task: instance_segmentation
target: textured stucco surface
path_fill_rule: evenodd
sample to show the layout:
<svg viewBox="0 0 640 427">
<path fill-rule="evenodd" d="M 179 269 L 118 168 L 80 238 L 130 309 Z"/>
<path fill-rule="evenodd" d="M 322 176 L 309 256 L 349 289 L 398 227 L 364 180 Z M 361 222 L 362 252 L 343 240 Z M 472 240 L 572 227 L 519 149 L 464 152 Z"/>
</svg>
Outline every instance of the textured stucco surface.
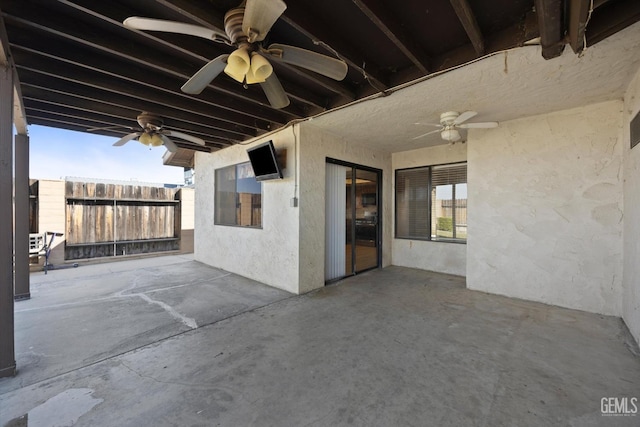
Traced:
<svg viewBox="0 0 640 427">
<path fill-rule="evenodd" d="M 611 101 L 585 107 L 501 123 L 499 128 L 480 132 L 468 142 L 469 226 L 467 269 L 467 284 L 469 288 L 604 314 L 621 315 L 622 281 L 622 138 L 622 101 Z"/>
<path fill-rule="evenodd" d="M 344 140 L 339 137 L 316 128 L 313 124 L 307 123 L 300 126 L 300 283 L 300 292 L 306 292 L 324 286 L 325 232 L 325 166 L 327 157 L 383 170 L 382 194 L 383 208 L 381 217 L 383 230 L 382 241 L 382 265 L 387 266 L 391 264 L 392 214 L 393 207 L 390 202 L 391 186 L 391 155 L 371 150 L 351 141 Z"/>
<path fill-rule="evenodd" d="M 280 181 L 268 181 L 263 183 L 263 229 L 255 229 L 239 227 L 217 226 L 213 224 L 215 176 L 215 169 L 247 161 L 246 146 L 233 146 L 210 155 L 196 154 L 198 177 L 196 185 L 196 224 L 195 259 L 215 267 L 239 274 L 294 293 L 304 293 L 324 286 L 325 228 L 325 158 L 330 157 L 383 170 L 383 197 L 390 193 L 391 179 L 391 156 L 361 147 L 319 130 L 309 123 L 294 126 L 296 138 L 291 127 L 270 136 L 277 149 L 287 148 L 287 166 L 284 179 Z M 383 226 L 383 267 L 391 264 L 392 205 L 385 202 L 382 216 Z M 295 190 L 294 172 L 296 168 L 294 162 L 296 156 L 298 160 L 297 171 L 300 178 L 298 192 L 299 208 L 291 207 L 290 202 Z M 294 151 L 294 140 L 298 145 Z"/>
<path fill-rule="evenodd" d="M 196 152 L 196 166 L 198 173 L 195 195 L 195 227 L 197 231 L 195 238 L 195 259 L 217 268 L 232 272 L 293 293 L 298 293 L 298 244 L 299 240 L 298 225 L 298 208 L 290 207 L 290 200 L 293 196 L 295 187 L 294 172 L 295 167 L 293 131 L 289 128 L 268 137 L 257 140 L 253 145 L 272 139 L 276 150 L 287 149 L 287 163 L 282 180 L 264 181 L 262 187 L 262 229 L 214 225 L 214 209 L 215 169 L 248 161 L 246 150 L 252 145 L 236 145 L 209 155 Z"/>
<path fill-rule="evenodd" d="M 38 180 L 38 233 L 53 232 L 66 233 L 66 218 L 65 181 L 59 180 Z M 48 260 L 52 264 L 62 264 L 64 261 L 64 243 L 66 235 L 54 237 L 51 253 Z"/>
<path fill-rule="evenodd" d="M 627 87 L 640 63 L 640 21 L 614 35 L 587 49 L 581 57 L 566 49 L 560 57 L 544 61 L 539 46 L 527 46 L 496 54 L 443 74 L 435 76 L 386 96 L 360 103 L 351 107 L 328 113 L 314 120 L 315 125 L 333 132 L 350 141 L 361 140 L 370 148 L 390 152 L 403 151 L 416 148 L 418 142 L 424 146 L 444 144 L 437 133 L 416 141 L 411 138 L 428 131 L 422 126 L 415 126 L 416 122 L 438 123 L 440 112 L 474 110 L 480 113 L 471 121 L 506 121 L 578 107 L 608 100 L 622 99 Z"/>
<path fill-rule="evenodd" d="M 625 157 L 624 168 L 624 266 L 623 317 L 636 341 L 640 342 L 640 215 L 640 145 L 636 145 L 634 149 L 630 149 L 629 123 L 640 110 L 640 68 L 630 85 L 625 96 L 624 115 L 623 148 Z"/>
<path fill-rule="evenodd" d="M 466 275 L 466 263 L 467 249 L 465 244 L 437 242 L 394 238 L 392 246 L 392 264 L 395 265 L 464 276 Z M 467 144 L 458 143 L 453 145 L 443 145 L 406 151 L 392 154 L 392 162 L 394 173 L 393 179 L 395 179 L 395 170 L 448 163 L 462 162 L 467 160 Z M 391 197 L 395 205 L 395 191 L 392 191 Z"/>
</svg>

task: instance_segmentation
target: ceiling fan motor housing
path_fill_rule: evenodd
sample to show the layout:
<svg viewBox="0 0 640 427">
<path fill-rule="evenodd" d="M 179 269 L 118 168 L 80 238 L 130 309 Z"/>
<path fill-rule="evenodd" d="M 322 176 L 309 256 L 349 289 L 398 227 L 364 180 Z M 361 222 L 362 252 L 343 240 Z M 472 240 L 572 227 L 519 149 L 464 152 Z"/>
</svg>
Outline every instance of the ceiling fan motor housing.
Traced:
<svg viewBox="0 0 640 427">
<path fill-rule="evenodd" d="M 458 112 L 452 111 L 448 111 L 450 112 L 445 112 L 440 115 L 440 123 L 444 126 L 451 125 L 460 114 Z"/>
<path fill-rule="evenodd" d="M 248 43 L 248 37 L 244 33 L 242 27 L 244 17 L 245 9 L 244 7 L 240 7 L 229 10 L 225 15 L 224 20 L 225 31 L 230 40 L 232 44 L 237 45 L 241 43 Z"/>
<path fill-rule="evenodd" d="M 138 116 L 137 119 L 138 124 L 144 129 L 150 131 L 155 131 L 160 130 L 163 126 L 163 119 L 148 113 L 144 112 Z"/>
</svg>

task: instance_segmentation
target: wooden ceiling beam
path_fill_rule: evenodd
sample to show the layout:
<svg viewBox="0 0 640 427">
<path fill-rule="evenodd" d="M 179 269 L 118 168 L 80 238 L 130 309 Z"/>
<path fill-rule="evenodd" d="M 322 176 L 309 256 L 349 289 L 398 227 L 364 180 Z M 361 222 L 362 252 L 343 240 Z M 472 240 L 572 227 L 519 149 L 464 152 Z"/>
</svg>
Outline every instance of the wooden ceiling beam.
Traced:
<svg viewBox="0 0 640 427">
<path fill-rule="evenodd" d="M 192 0 L 156 0 L 154 1 L 172 12 L 176 13 L 197 25 L 200 25 L 224 34 L 224 17 L 214 13 L 211 5 L 205 3 L 208 7 L 201 7 L 201 3 L 195 2 Z M 96 0 L 87 0 L 93 2 Z"/>
<path fill-rule="evenodd" d="M 585 31 L 589 10 L 589 2 L 581 0 L 568 0 L 568 40 L 572 50 L 576 53 L 580 53 L 584 49 Z"/>
<path fill-rule="evenodd" d="M 146 100 L 141 100 L 141 102 L 136 102 L 134 106 L 141 107 L 138 112 L 151 110 L 160 105 L 164 108 L 181 111 L 182 113 L 191 114 L 191 120 L 200 120 L 201 123 L 206 123 L 207 134 L 213 137 L 217 137 L 237 141 L 257 136 L 259 133 L 253 133 L 239 132 L 229 127 L 221 127 L 216 125 L 213 119 L 208 119 L 200 113 L 200 114 L 185 110 L 178 107 L 161 103 L 156 103 Z M 77 92 L 84 94 L 94 90 L 106 99 L 112 99 L 118 96 L 126 102 L 127 96 L 96 86 L 84 85 L 80 82 L 69 80 L 62 80 L 56 81 L 56 77 L 50 76 L 43 78 L 40 76 L 33 77 L 31 69 L 25 74 L 22 69 L 22 75 L 25 75 L 29 82 L 36 82 L 40 84 L 45 84 L 55 82 L 55 86 L 50 86 L 55 88 L 66 87 L 75 87 Z M 191 122 L 195 124 L 200 122 Z"/>
<path fill-rule="evenodd" d="M 599 42 L 633 24 L 640 21 L 640 1 L 636 0 L 621 0 L 613 2 L 608 2 L 595 9 L 592 15 L 586 30 L 587 47 Z"/>
<path fill-rule="evenodd" d="M 247 126 L 269 130 L 272 123 L 285 124 L 290 120 L 300 116 L 293 116 L 283 111 L 270 108 L 257 106 L 232 97 L 225 97 L 217 96 L 213 91 L 204 93 L 196 97 L 184 93 L 178 89 L 185 81 L 144 69 L 134 64 L 124 62 L 117 59 L 60 41 L 56 43 L 37 43 L 23 36 L 22 32 L 14 31 L 12 41 L 12 48 L 18 54 L 22 51 L 33 57 L 32 61 L 38 61 L 42 58 L 47 58 L 58 61 L 115 78 L 162 92 L 169 96 L 177 96 L 188 100 L 193 103 L 195 109 L 202 104 L 211 107 L 217 107 L 226 111 L 219 117 L 223 120 L 227 120 Z"/>
<path fill-rule="evenodd" d="M 551 59 L 561 55 L 565 44 L 563 32 L 563 18 L 562 14 L 563 0 L 535 0 L 535 6 L 538 19 L 538 24 L 540 31 L 540 35 L 542 50 L 542 56 L 546 59 Z"/>
<path fill-rule="evenodd" d="M 22 84 L 24 96 L 36 99 L 44 100 L 55 96 L 62 105 L 75 105 L 78 99 L 89 102 L 88 111 L 99 111 L 103 106 L 98 104 L 104 104 L 119 108 L 126 109 L 132 112 L 131 116 L 136 117 L 141 111 L 148 111 L 159 115 L 168 120 L 175 120 L 190 124 L 208 127 L 206 121 L 200 119 L 194 114 L 160 104 L 151 103 L 132 97 L 124 96 L 62 80 L 55 80 L 39 76 L 34 83 L 30 81 L 31 74 L 27 74 Z M 208 133 L 211 137 L 236 142 L 248 138 L 241 138 L 236 134 L 211 128 Z"/>
<path fill-rule="evenodd" d="M 46 117 L 34 117 L 32 124 L 50 127 L 57 128 L 86 133 L 85 127 L 73 122 L 68 122 L 64 120 L 48 118 Z M 217 149 L 220 148 L 215 142 L 205 141 L 205 143 L 209 145 L 202 146 L 181 141 L 182 140 L 172 139 L 177 147 L 190 150 L 211 153 L 213 148 Z M 97 135 L 119 138 L 125 135 L 114 131 L 102 130 L 94 133 Z"/>
<path fill-rule="evenodd" d="M 482 56 L 485 52 L 484 39 L 476 18 L 467 0 L 450 0 L 451 4 L 474 48 L 478 56 Z"/>
<path fill-rule="evenodd" d="M 86 129 L 94 127 L 98 125 L 97 123 L 85 118 L 72 118 L 52 112 L 30 111 L 29 116 L 35 121 L 47 121 L 61 125 L 69 125 L 83 127 Z M 205 143 L 205 147 L 198 144 L 190 143 L 176 138 L 172 138 L 173 142 L 178 142 L 194 150 L 210 152 L 210 150 Z M 229 144 L 223 145 L 215 143 L 208 143 L 211 144 L 215 144 L 216 147 L 220 147 L 229 146 Z M 124 133 L 123 136 L 135 131 L 129 130 Z"/>
<path fill-rule="evenodd" d="M 192 58 L 194 60 L 208 62 L 209 59 L 191 50 L 190 50 L 157 36 L 169 33 L 155 32 L 148 32 L 130 29 L 123 24 L 124 18 L 131 16 L 135 13 L 133 10 L 123 8 L 120 4 L 112 2 L 97 2 L 93 0 L 74 0 L 73 2 L 68 0 L 56 0 L 60 3 L 71 9 L 114 26 L 125 32 L 130 31 L 134 32 L 144 39 L 168 49 L 176 52 L 183 56 Z M 228 53 L 232 50 L 225 45 L 211 43 L 211 46 L 217 49 L 222 48 L 218 54 L 224 53 Z"/>
<path fill-rule="evenodd" d="M 116 126 L 120 128 L 115 129 L 126 134 L 139 129 L 139 126 L 136 121 L 137 113 L 131 111 L 129 115 L 122 115 L 123 110 L 119 110 L 115 109 L 103 111 L 89 111 L 74 105 L 57 105 L 33 98 L 29 98 L 25 103 L 27 110 L 34 112 L 44 112 L 57 114 L 64 117 L 90 120 L 97 123 L 98 127 L 107 127 Z M 165 125 L 172 130 L 182 131 L 206 139 L 211 139 L 207 127 L 190 124 L 185 125 L 184 123 L 175 121 L 165 121 Z"/>
<path fill-rule="evenodd" d="M 354 47 L 348 44 L 331 30 L 330 26 L 324 25 L 315 18 L 306 13 L 303 7 L 291 4 L 280 19 L 296 31 L 302 34 L 315 44 L 320 46 L 326 51 L 329 56 L 334 55 L 346 62 L 350 69 L 355 70 L 361 75 L 365 77 L 378 92 L 382 92 L 388 89 L 388 79 L 376 64 L 372 61 L 368 60 Z"/>
<path fill-rule="evenodd" d="M 194 103 L 187 99 L 180 97 L 167 97 L 164 93 L 152 90 L 144 86 L 136 86 L 120 80 L 106 77 L 98 73 L 93 73 L 83 69 L 74 70 L 68 66 L 60 67 L 56 62 L 40 58 L 38 62 L 39 68 L 32 67 L 29 60 L 21 60 L 18 69 L 21 76 L 27 73 L 32 74 L 30 81 L 37 81 L 42 78 L 33 74 L 35 73 L 45 78 L 58 79 L 79 84 L 85 86 L 128 97 L 135 97 L 151 104 L 159 104 L 203 117 L 211 128 L 235 134 L 238 139 L 245 136 L 256 137 L 259 129 L 228 120 L 223 121 L 218 118 L 220 111 L 214 107 L 202 108 L 194 108 Z M 15 52 L 18 57 L 20 52 Z"/>
<path fill-rule="evenodd" d="M 93 2 L 90 3 L 91 8 L 78 5 L 65 0 L 57 0 L 63 3 L 95 18 L 100 19 L 112 25 L 125 28 L 121 21 L 107 15 L 112 14 L 113 6 L 107 3 Z M 354 99 L 355 95 L 344 86 L 332 80 L 316 74 L 307 72 L 286 64 L 282 65 L 286 67 L 297 74 L 337 94 Z M 169 42 L 163 38 L 157 36 L 158 33 L 135 30 L 127 29 L 130 31 L 134 31 L 138 36 L 190 56 L 197 60 L 201 61 L 203 65 L 213 58 L 203 57 L 181 47 Z M 163 6 L 168 7 L 172 10 L 178 12 L 180 11 L 185 12 L 184 5 L 179 6 L 170 2 L 162 2 Z M 216 45 L 211 42 L 213 46 L 222 47 L 223 51 L 216 53 L 215 56 L 224 53 L 230 53 L 234 48 L 230 46 L 218 44 Z M 306 102 L 306 98 L 291 93 L 290 96 L 300 102 Z M 209 24 L 206 27 L 220 29 Z M 98 11 L 97 8 L 101 8 L 104 11 Z M 284 83 L 283 86 L 286 92 L 286 86 Z M 199 22 L 203 21 L 199 18 Z"/>
<path fill-rule="evenodd" d="M 44 14 L 36 9 L 32 9 L 23 12 L 28 14 L 29 20 L 6 12 L 5 19 L 19 26 L 24 26 L 41 33 L 46 38 L 51 36 L 75 43 L 93 50 L 113 55 L 124 60 L 138 64 L 144 68 L 154 70 L 180 79 L 184 81 L 188 80 L 197 69 L 191 66 L 185 61 L 180 61 L 175 58 L 152 49 L 146 49 L 127 38 L 144 33 L 121 28 L 122 38 L 115 37 L 115 33 L 109 33 L 94 27 L 90 28 L 83 22 L 71 27 L 65 23 L 65 17 L 51 13 Z M 259 88 L 253 88 L 245 89 L 240 85 L 224 77 L 216 79 L 209 86 L 225 95 L 238 98 L 250 102 L 265 106 L 269 106 L 267 99 Z M 304 116 L 305 112 L 296 108 L 294 104 L 282 109 L 298 117 Z M 151 36 L 145 32 L 144 38 L 148 40 Z M 196 67 L 204 65 L 200 62 Z"/>
<path fill-rule="evenodd" d="M 535 13 L 531 12 L 524 17 L 520 22 L 516 22 L 511 26 L 489 36 L 485 39 L 486 53 L 496 52 L 521 46 L 526 42 L 539 37 L 538 21 Z M 454 67 L 456 67 L 477 59 L 475 48 L 468 44 L 446 53 L 433 58 L 432 61 L 434 72 L 442 71 Z M 418 77 L 414 75 L 404 76 L 409 81 Z"/>
<path fill-rule="evenodd" d="M 134 12 L 129 9 L 125 10 L 119 9 L 117 5 L 109 2 L 96 2 L 92 0 L 77 0 L 73 2 L 66 0 L 57 0 L 67 6 L 100 20 L 134 33 L 140 38 L 149 43 L 159 45 L 187 56 L 204 66 L 210 59 L 224 53 L 229 53 L 234 49 L 230 46 L 210 41 L 210 47 L 217 51 L 210 57 L 203 56 L 169 41 L 166 37 L 172 37 L 166 33 L 135 30 L 125 27 L 122 23 L 123 17 L 133 16 Z M 318 103 L 308 91 L 300 90 L 296 85 L 289 85 L 285 82 L 281 82 L 285 90 L 291 98 L 301 103 L 308 104 L 312 109 L 323 110 L 324 100 Z M 224 25 L 222 30 L 215 25 L 207 24 L 205 20 L 196 17 L 193 12 L 187 12 L 185 3 L 180 5 L 165 1 L 159 1 L 161 5 L 190 19 L 196 21 L 198 25 L 224 32 Z M 318 81 L 335 92 L 340 93 L 345 89 L 324 82 Z M 223 25 L 222 19 L 212 14 L 207 14 L 209 18 Z M 216 91 L 218 85 L 217 81 L 207 85 Z M 237 88 L 234 83 L 229 89 L 235 92 Z M 194 37 L 192 42 L 201 42 L 198 38 Z M 187 6 L 193 11 L 194 6 Z"/>
<path fill-rule="evenodd" d="M 205 9 L 200 7 L 192 1 L 176 0 L 156 0 L 154 1 L 169 10 L 180 15 L 197 24 L 211 29 L 220 32 L 224 33 L 224 17 L 212 12 L 211 6 Z M 329 90 L 343 97 L 346 97 L 352 100 L 355 99 L 355 94 L 349 90 L 346 86 L 316 74 L 307 72 L 289 64 L 281 63 L 281 66 L 301 77 Z M 326 110 L 327 101 L 318 101 L 317 96 L 312 94 L 307 90 L 306 91 L 295 85 L 291 85 L 285 80 L 280 81 L 289 97 L 299 102 L 305 103 L 311 106 L 310 113 L 317 113 Z M 312 99 L 312 103 L 308 102 Z"/>
<path fill-rule="evenodd" d="M 429 73 L 429 59 L 428 57 L 403 27 L 393 18 L 391 13 L 387 10 L 382 3 L 377 0 L 351 0 L 389 40 L 393 42 L 396 46 L 421 72 L 425 74 Z"/>
<path fill-rule="evenodd" d="M 59 106 L 54 109 L 49 105 L 36 100 L 29 99 L 25 104 L 30 116 L 34 116 L 43 117 L 48 115 L 52 117 L 63 117 L 70 121 L 80 122 L 84 120 L 92 122 L 93 126 L 84 129 L 88 132 L 93 127 L 112 127 L 114 131 L 122 132 L 126 134 L 139 130 L 135 120 L 122 118 L 108 117 L 102 114 L 74 109 L 69 107 L 63 107 Z"/>
</svg>

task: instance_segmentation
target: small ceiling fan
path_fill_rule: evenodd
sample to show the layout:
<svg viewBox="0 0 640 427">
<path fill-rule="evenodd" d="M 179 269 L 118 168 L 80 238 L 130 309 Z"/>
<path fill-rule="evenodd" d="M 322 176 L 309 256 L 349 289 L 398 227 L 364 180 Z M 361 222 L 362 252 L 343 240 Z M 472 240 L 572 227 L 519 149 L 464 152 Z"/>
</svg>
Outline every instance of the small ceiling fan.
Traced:
<svg viewBox="0 0 640 427">
<path fill-rule="evenodd" d="M 171 152 L 175 152 L 179 149 L 174 142 L 168 137 L 173 137 L 204 146 L 206 142 L 200 138 L 189 135 L 181 132 L 169 130 L 163 128 L 164 124 L 162 118 L 147 112 L 142 112 L 136 119 L 142 130 L 130 133 L 114 143 L 113 146 L 121 146 L 134 139 L 138 138 L 138 141 L 144 145 L 156 147 L 163 145 Z"/>
<path fill-rule="evenodd" d="M 283 13 L 287 7 L 283 0 L 247 0 L 226 13 L 224 19 L 225 33 L 196 25 L 173 21 L 139 17 L 129 17 L 122 22 L 128 28 L 139 30 L 157 31 L 191 35 L 223 43 L 236 48 L 231 54 L 223 54 L 210 61 L 192 76 L 180 89 L 187 94 L 199 94 L 214 79 L 223 72 L 242 84 L 260 84 L 272 108 L 283 108 L 289 105 L 289 100 L 268 59 L 273 59 L 313 71 L 338 81 L 343 80 L 346 76 L 349 67 L 344 61 L 301 48 L 282 44 L 272 44 L 265 48 L 262 44 L 271 28 Z"/>
<path fill-rule="evenodd" d="M 418 125 L 434 126 L 439 128 L 413 138 L 414 139 L 418 139 L 434 133 L 440 133 L 442 139 L 449 142 L 461 141 L 462 137 L 458 129 L 481 128 L 494 128 L 498 126 L 499 122 L 481 122 L 463 123 L 478 114 L 476 111 L 467 111 L 460 113 L 453 111 L 441 113 L 439 124 L 429 123 L 415 123 Z"/>
</svg>

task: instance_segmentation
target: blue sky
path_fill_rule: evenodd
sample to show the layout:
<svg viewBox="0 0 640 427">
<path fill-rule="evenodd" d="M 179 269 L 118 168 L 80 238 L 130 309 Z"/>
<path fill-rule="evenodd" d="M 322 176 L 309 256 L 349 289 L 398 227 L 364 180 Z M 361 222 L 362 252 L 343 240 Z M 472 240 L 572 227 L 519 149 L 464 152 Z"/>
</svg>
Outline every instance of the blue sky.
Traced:
<svg viewBox="0 0 640 427">
<path fill-rule="evenodd" d="M 149 148 L 134 140 L 120 147 L 112 147 L 118 138 L 90 134 L 85 132 L 76 132 L 35 125 L 31 125 L 28 129 L 30 140 L 30 179 L 63 179 L 67 177 L 110 179 L 147 182 L 180 184 L 184 182 L 184 172 L 182 167 L 163 166 L 162 157 L 166 150 L 164 147 Z"/>
</svg>

